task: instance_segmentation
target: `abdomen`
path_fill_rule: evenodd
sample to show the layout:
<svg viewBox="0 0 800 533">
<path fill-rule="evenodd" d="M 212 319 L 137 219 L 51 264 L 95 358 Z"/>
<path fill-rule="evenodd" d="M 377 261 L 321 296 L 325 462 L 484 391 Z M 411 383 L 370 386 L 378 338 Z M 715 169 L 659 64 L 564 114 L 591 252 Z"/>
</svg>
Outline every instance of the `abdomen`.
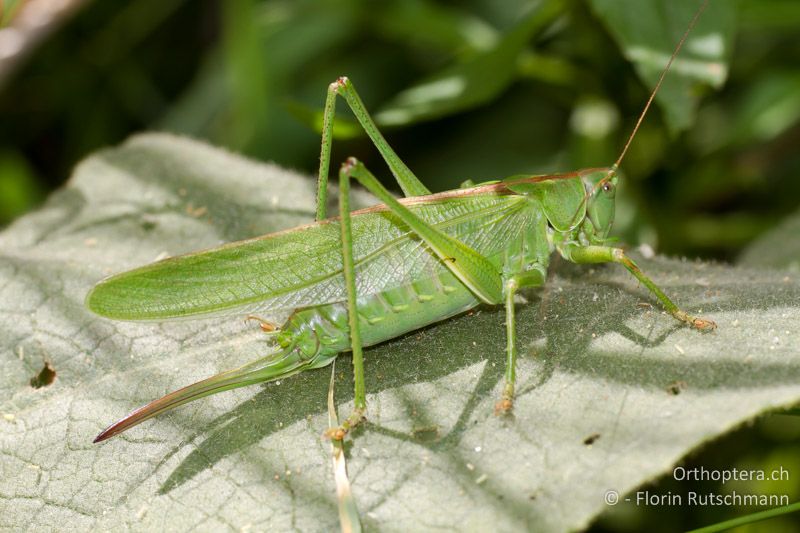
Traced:
<svg viewBox="0 0 800 533">
<path fill-rule="evenodd" d="M 478 305 L 479 301 L 453 274 L 448 271 L 395 288 L 359 298 L 357 305 L 362 344 L 368 347 L 466 311 Z M 339 352 L 350 350 L 349 329 L 347 322 L 347 306 L 345 301 L 312 307 L 295 311 L 287 320 L 278 337 L 279 343 L 284 346 L 294 343 L 310 358 L 322 350 Z"/>
</svg>

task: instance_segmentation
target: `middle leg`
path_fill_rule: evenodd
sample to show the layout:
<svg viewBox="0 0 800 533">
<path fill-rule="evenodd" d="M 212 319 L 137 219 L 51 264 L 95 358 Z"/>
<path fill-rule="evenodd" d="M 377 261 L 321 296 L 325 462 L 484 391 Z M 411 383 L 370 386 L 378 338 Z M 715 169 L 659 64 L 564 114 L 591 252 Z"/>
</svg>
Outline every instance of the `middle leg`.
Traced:
<svg viewBox="0 0 800 533">
<path fill-rule="evenodd" d="M 515 390 L 517 349 L 515 307 L 514 297 L 519 289 L 525 287 L 537 287 L 544 284 L 545 277 L 544 270 L 535 265 L 533 269 L 510 277 L 505 283 L 505 300 L 507 343 L 507 356 L 504 387 L 501 398 L 495 405 L 495 414 L 509 413 L 513 407 L 513 402 Z"/>
</svg>

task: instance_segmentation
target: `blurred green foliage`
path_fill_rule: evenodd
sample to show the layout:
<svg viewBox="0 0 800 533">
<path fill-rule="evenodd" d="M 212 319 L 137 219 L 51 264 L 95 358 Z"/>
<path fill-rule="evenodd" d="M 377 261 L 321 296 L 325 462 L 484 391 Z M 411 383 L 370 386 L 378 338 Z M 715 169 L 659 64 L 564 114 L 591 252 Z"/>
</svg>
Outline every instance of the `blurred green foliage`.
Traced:
<svg viewBox="0 0 800 533">
<path fill-rule="evenodd" d="M 567 0 L 540 2 L 473 0 L 465 2 L 334 0 L 199 2 L 144 0 L 121 7 L 112 3 L 90 3 L 36 51 L 2 88 L 0 134 L 3 188 L 16 187 L 14 206 L 2 206 L 0 220 L 6 221 L 41 198 L 34 178 L 51 189 L 63 181 L 76 161 L 98 147 L 118 143 L 133 131 L 157 129 L 179 132 L 313 174 L 319 143 L 315 129 L 327 84 L 342 73 L 351 77 L 402 157 L 434 191 L 455 187 L 465 179 L 485 180 L 523 172 L 544 172 L 613 163 L 648 94 L 639 74 L 651 85 L 665 57 L 656 54 L 647 65 L 647 48 L 634 46 L 636 38 L 651 38 L 670 50 L 698 2 L 676 12 L 664 8 L 676 2 L 636 3 Z M 798 142 L 800 117 L 800 42 L 796 38 L 800 4 L 791 0 L 713 1 L 694 37 L 719 28 L 724 59 L 718 72 L 701 72 L 708 82 L 721 83 L 730 64 L 729 78 L 720 92 L 684 76 L 694 64 L 676 65 L 623 166 L 627 176 L 616 232 L 629 244 L 646 241 L 665 253 L 731 258 L 748 242 L 796 208 L 800 194 Z M 387 175 L 367 140 L 344 119 L 337 128 L 334 160 L 355 154 L 380 174 Z M 455 73 L 468 89 L 452 92 Z"/>
<path fill-rule="evenodd" d="M 147 129 L 167 130 L 200 138 L 258 158 L 315 174 L 319 147 L 318 129 L 326 85 L 342 74 L 350 76 L 401 156 L 432 190 L 451 189 L 467 178 L 479 181 L 527 172 L 538 173 L 612 164 L 617 157 L 666 58 L 640 43 L 656 41 L 670 51 L 699 2 L 655 2 L 474 0 L 442 2 L 427 0 L 251 0 L 186 2 L 182 0 L 140 0 L 133 3 L 91 2 L 22 62 L 0 90 L 0 225 L 42 201 L 45 191 L 61 185 L 76 162 L 97 148 L 118 143 L 134 132 Z M 800 3 L 795 0 L 714 0 L 666 83 L 623 164 L 625 173 L 616 231 L 628 245 L 646 242 L 665 253 L 734 259 L 748 242 L 776 225 L 800 205 L 800 39 Z M 389 177 L 375 150 L 342 110 L 333 163 L 355 154 L 381 176 Z M 796 445 L 775 445 L 773 431 L 750 430 L 725 447 L 728 466 L 740 456 L 727 454 L 734 448 L 749 456 L 747 461 L 772 461 Z M 660 528 L 714 521 L 706 509 L 690 519 L 655 519 Z M 717 71 L 692 58 L 716 53 Z M 717 520 L 730 517 L 718 509 Z"/>
</svg>

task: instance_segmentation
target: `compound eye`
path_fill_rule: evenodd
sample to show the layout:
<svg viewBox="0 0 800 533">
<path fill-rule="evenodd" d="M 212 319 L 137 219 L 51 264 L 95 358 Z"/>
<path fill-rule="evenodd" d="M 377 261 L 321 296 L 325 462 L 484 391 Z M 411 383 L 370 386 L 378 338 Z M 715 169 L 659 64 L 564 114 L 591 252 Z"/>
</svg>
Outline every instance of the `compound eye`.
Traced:
<svg viewBox="0 0 800 533">
<path fill-rule="evenodd" d="M 611 183 L 607 182 L 604 182 L 602 186 L 602 190 L 607 193 L 613 191 L 613 186 Z"/>
</svg>

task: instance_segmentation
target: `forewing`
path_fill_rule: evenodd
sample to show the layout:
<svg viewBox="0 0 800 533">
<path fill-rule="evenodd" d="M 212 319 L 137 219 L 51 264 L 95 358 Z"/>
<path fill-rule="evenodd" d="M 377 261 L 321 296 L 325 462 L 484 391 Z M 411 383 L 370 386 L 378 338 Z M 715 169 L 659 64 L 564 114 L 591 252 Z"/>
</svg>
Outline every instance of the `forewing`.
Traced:
<svg viewBox="0 0 800 533">
<path fill-rule="evenodd" d="M 87 306 L 99 315 L 122 320 L 154 320 L 201 315 L 258 313 L 265 318 L 275 312 L 345 300 L 344 279 L 342 273 L 340 230 L 337 218 L 322 222 L 165 260 L 107 278 L 98 284 L 87 296 Z M 444 271 L 446 267 L 402 222 L 389 212 L 374 209 L 353 215 L 354 253 L 358 294 L 365 296 Z M 428 202 L 414 199 L 409 207 L 426 222 L 459 239 L 487 257 L 497 256 L 526 223 L 525 200 L 516 196 L 482 195 L 442 199 Z"/>
</svg>

